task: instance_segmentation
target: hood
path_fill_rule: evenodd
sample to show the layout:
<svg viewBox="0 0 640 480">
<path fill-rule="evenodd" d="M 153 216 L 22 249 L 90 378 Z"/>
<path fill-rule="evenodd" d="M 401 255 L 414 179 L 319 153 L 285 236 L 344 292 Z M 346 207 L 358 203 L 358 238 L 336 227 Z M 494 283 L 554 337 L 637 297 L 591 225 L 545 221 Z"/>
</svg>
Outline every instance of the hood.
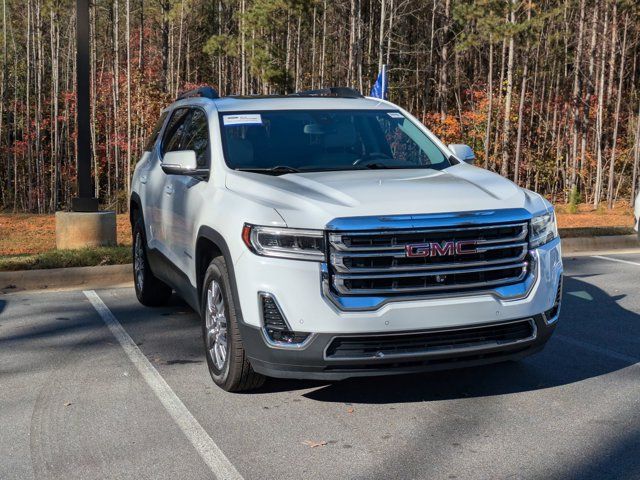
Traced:
<svg viewBox="0 0 640 480">
<path fill-rule="evenodd" d="M 275 208 L 289 227 L 322 229 L 333 219 L 343 217 L 442 213 L 517 208 L 523 208 L 533 213 L 546 209 L 545 201 L 538 195 L 518 187 L 509 180 L 483 169 L 461 163 L 441 171 L 427 169 L 421 170 L 363 170 L 301 173 L 272 176 L 248 172 L 230 172 L 226 180 L 226 187 L 261 204 Z"/>
</svg>

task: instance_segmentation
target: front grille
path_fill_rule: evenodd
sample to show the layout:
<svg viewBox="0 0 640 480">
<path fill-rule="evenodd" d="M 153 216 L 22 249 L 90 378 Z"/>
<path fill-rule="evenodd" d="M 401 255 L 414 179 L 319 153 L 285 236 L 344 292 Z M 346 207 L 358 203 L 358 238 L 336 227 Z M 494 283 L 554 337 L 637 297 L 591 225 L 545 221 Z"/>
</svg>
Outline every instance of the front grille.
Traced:
<svg viewBox="0 0 640 480">
<path fill-rule="evenodd" d="M 389 295 L 441 293 L 478 290 L 497 287 L 522 281 L 529 271 L 528 244 L 528 223 L 517 223 L 433 229 L 343 232 L 329 232 L 330 272 L 334 291 L 341 295 Z M 437 255 L 409 256 L 406 248 L 436 244 L 440 247 Z M 452 243 L 463 242 L 464 246 L 459 251 L 453 249 Z M 467 248 L 471 248 L 475 251 L 470 254 Z"/>
<path fill-rule="evenodd" d="M 507 345 L 535 339 L 536 330 L 532 318 L 513 322 L 484 326 L 445 330 L 408 333 L 404 334 L 378 335 L 339 337 L 333 339 L 326 351 L 326 357 L 333 360 L 394 358 L 421 355 L 451 353 L 458 351 L 474 351 L 480 349 Z"/>
</svg>

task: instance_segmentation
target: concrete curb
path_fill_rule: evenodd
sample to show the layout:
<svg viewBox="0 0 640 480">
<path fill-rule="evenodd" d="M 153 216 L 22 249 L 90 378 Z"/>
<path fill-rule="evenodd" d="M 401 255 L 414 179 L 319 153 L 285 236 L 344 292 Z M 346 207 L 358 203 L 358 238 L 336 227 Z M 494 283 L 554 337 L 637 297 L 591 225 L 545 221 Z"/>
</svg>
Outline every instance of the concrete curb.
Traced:
<svg viewBox="0 0 640 480">
<path fill-rule="evenodd" d="M 563 254 L 591 251 L 626 249 L 640 249 L 640 242 L 636 233 L 631 235 L 620 235 L 602 236 L 584 237 L 566 238 L 562 239 L 562 250 Z"/>
<path fill-rule="evenodd" d="M 123 265 L 113 265 L 32 270 L 0 272 L 0 292 L 7 293 L 24 290 L 66 289 L 95 288 L 106 287 L 120 284 L 131 283 L 133 279 L 132 270 L 132 263 Z"/>
<path fill-rule="evenodd" d="M 116 265 L 51 269 L 0 272 L 0 293 L 7 293 L 24 290 L 99 288 L 123 284 L 131 284 L 133 279 L 131 263 L 123 265 Z M 592 252 L 631 249 L 640 249 L 640 243 L 636 234 L 631 235 L 620 235 L 585 237 L 566 238 L 562 240 L 562 249 L 564 255 L 582 252 Z"/>
</svg>

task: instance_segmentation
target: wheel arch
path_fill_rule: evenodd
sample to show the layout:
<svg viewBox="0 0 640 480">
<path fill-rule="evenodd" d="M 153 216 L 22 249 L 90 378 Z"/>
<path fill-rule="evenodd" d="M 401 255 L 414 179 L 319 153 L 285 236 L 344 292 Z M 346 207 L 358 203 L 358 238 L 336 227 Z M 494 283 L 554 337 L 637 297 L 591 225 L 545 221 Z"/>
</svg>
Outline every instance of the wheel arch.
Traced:
<svg viewBox="0 0 640 480">
<path fill-rule="evenodd" d="M 143 218 L 142 204 L 141 200 L 139 196 L 136 192 L 132 192 L 130 199 L 129 205 L 129 209 L 130 223 L 133 225 L 139 214 Z"/>
<path fill-rule="evenodd" d="M 195 256 L 195 261 L 197 288 L 198 299 L 201 301 L 205 273 L 212 259 L 218 256 L 223 256 L 225 261 L 230 280 L 233 299 L 238 319 L 243 323 L 243 319 L 239 299 L 233 262 L 229 248 L 224 238 L 219 232 L 208 226 L 202 226 L 198 232 L 196 243 Z"/>
</svg>

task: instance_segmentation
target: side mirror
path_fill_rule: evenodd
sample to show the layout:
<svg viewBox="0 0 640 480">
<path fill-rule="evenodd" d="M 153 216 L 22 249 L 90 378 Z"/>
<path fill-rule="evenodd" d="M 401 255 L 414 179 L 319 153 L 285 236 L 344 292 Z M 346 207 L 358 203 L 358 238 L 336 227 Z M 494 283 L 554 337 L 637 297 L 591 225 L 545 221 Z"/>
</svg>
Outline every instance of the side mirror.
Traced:
<svg viewBox="0 0 640 480">
<path fill-rule="evenodd" d="M 460 144 L 450 144 L 448 146 L 455 156 L 455 157 L 464 162 L 469 164 L 473 164 L 476 157 L 472 149 L 468 145 Z"/>
<path fill-rule="evenodd" d="M 173 151 L 165 153 L 161 165 L 162 170 L 167 174 L 174 175 L 199 176 L 207 175 L 210 171 L 206 168 L 198 168 L 196 157 L 196 152 L 192 150 L 184 150 L 182 151 Z"/>
</svg>

